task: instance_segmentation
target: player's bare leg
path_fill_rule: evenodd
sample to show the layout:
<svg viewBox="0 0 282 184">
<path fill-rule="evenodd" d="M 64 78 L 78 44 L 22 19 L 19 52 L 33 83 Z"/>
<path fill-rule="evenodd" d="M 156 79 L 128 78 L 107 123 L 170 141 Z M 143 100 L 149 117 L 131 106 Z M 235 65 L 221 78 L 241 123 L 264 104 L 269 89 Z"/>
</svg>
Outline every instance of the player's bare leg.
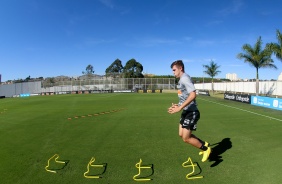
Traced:
<svg viewBox="0 0 282 184">
<path fill-rule="evenodd" d="M 197 137 L 193 135 L 191 130 L 185 129 L 187 128 L 182 128 L 182 125 L 179 125 L 179 135 L 185 143 L 187 143 L 193 145 L 193 146 L 198 148 L 200 149 L 202 145 L 202 143 L 196 138 Z"/>
<path fill-rule="evenodd" d="M 209 156 L 211 151 L 210 147 L 207 146 L 205 142 L 202 141 L 194 135 L 193 136 L 192 131 L 185 128 L 182 128 L 182 125 L 179 125 L 179 135 L 185 143 L 191 144 L 193 146 L 202 150 L 202 152 L 203 156 L 202 161 L 203 162 L 207 160 Z"/>
</svg>

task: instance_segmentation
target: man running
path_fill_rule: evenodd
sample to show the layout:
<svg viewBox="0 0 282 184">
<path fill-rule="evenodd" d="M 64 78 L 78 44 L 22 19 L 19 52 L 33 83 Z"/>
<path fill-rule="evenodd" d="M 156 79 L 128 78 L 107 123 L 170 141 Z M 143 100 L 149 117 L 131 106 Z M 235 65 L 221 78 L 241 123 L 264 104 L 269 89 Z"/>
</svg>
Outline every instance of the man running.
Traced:
<svg viewBox="0 0 282 184">
<path fill-rule="evenodd" d="M 197 126 L 197 123 L 200 118 L 200 113 L 197 107 L 196 100 L 196 90 L 189 75 L 185 73 L 184 66 L 182 60 L 178 60 L 170 64 L 175 77 L 180 79 L 177 87 L 178 91 L 179 103 L 177 104 L 172 104 L 172 106 L 168 108 L 168 113 L 173 114 L 179 112 L 183 110 L 181 115 L 179 127 L 179 135 L 184 142 L 192 145 L 202 150 L 199 154 L 203 154 L 202 162 L 205 162 L 208 158 L 211 152 L 211 148 L 210 148 L 208 143 L 203 141 L 195 136 L 192 132 L 196 130 Z"/>
</svg>

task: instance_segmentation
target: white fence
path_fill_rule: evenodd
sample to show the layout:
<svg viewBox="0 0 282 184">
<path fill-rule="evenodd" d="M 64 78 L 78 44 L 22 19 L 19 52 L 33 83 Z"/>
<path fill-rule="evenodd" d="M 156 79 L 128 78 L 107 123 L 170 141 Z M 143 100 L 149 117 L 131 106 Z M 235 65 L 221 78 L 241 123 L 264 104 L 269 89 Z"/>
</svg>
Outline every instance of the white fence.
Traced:
<svg viewBox="0 0 282 184">
<path fill-rule="evenodd" d="M 175 78 L 144 78 L 142 79 L 128 79 L 102 80 L 80 81 L 70 81 L 58 82 L 50 84 L 39 81 L 37 82 L 30 82 L 13 84 L 5 85 L 0 85 L 0 96 L 12 97 L 14 95 L 18 95 L 22 93 L 31 93 L 54 92 L 74 91 L 95 90 L 121 90 L 144 89 L 162 89 L 166 90 L 175 89 Z M 214 83 L 214 90 L 216 91 L 229 92 L 249 94 L 256 94 L 256 82 L 221 82 L 219 83 Z M 260 81 L 259 84 L 259 94 L 266 96 L 282 96 L 282 81 Z M 195 85 L 196 89 L 201 90 L 212 90 L 212 83 L 197 83 Z"/>
<path fill-rule="evenodd" d="M 49 92 L 76 91 L 99 90 L 124 90 L 147 89 L 151 90 L 158 89 L 175 89 L 175 78 L 119 78 L 117 79 L 98 79 L 88 80 L 66 81 L 61 81 L 53 83 L 49 83 L 45 82 L 42 83 L 42 92 Z"/>
<path fill-rule="evenodd" d="M 256 92 L 256 82 L 221 82 L 219 83 L 214 83 L 214 90 L 217 91 L 231 92 L 240 93 L 255 94 Z M 262 95 L 271 96 L 269 95 L 276 96 L 282 96 L 282 81 L 260 81 L 259 84 L 259 94 Z M 201 90 L 212 90 L 212 83 L 203 83 L 199 84 L 195 84 L 196 89 Z"/>
<path fill-rule="evenodd" d="M 37 94 L 41 93 L 41 81 L 37 81 L 35 82 L 25 82 L 12 84 L 8 84 L 0 85 L 0 96 L 11 97 L 22 94 L 26 93 L 33 94 Z"/>
<path fill-rule="evenodd" d="M 59 94 L 63 92 L 95 91 L 124 90 L 136 90 L 140 89 L 155 90 L 166 89 L 168 90 L 175 89 L 175 78 L 117 78 L 113 79 L 112 77 L 107 79 L 80 80 L 57 81 L 59 82 L 49 83 L 45 81 L 27 82 L 11 84 L 0 85 L 0 96 L 11 97 L 25 93 L 35 94 L 46 93 L 57 93 Z"/>
</svg>

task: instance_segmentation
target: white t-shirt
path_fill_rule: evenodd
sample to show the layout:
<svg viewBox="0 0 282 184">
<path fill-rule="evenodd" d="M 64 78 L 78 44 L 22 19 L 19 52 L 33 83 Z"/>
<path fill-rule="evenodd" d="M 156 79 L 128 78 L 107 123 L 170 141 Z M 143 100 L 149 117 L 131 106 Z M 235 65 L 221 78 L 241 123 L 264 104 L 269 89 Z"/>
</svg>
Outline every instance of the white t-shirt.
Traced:
<svg viewBox="0 0 282 184">
<path fill-rule="evenodd" d="M 183 72 L 182 76 L 181 76 L 177 86 L 178 92 L 179 102 L 178 104 L 179 106 L 183 104 L 188 97 L 190 93 L 196 90 L 193 83 L 191 78 L 188 74 L 184 73 Z M 193 100 L 192 102 L 183 108 L 183 110 L 187 110 L 192 111 L 198 110 L 196 102 L 196 100 Z"/>
</svg>

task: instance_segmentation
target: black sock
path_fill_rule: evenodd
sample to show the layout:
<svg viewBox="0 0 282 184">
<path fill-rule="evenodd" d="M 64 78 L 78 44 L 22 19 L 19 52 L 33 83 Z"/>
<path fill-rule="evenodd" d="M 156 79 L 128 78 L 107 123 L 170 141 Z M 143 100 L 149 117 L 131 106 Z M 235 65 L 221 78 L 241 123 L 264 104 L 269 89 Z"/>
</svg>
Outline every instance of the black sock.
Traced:
<svg viewBox="0 0 282 184">
<path fill-rule="evenodd" d="M 207 149 L 206 145 L 205 147 L 204 144 L 202 144 L 202 146 L 200 148 L 201 150 L 206 151 Z"/>
<path fill-rule="evenodd" d="M 198 138 L 197 138 L 201 143 L 203 146 L 205 143 L 205 142 Z"/>
</svg>

